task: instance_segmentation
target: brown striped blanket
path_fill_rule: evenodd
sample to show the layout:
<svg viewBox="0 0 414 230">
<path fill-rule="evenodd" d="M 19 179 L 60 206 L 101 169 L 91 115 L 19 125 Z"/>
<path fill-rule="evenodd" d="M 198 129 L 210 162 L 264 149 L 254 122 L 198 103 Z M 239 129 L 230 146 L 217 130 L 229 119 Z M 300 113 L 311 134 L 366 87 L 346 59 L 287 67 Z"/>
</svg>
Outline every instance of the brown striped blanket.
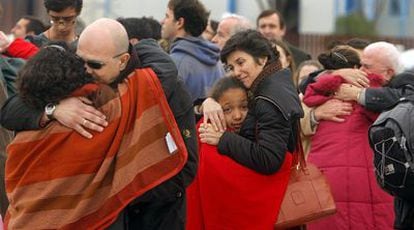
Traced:
<svg viewBox="0 0 414 230">
<path fill-rule="evenodd" d="M 83 229 L 101 229 L 110 225 L 129 202 L 176 174 L 182 169 L 187 158 L 186 149 L 173 115 L 166 100 L 158 79 L 152 69 L 140 69 L 131 74 L 116 90 L 101 86 L 95 91 L 95 104 L 107 117 L 109 124 L 102 133 L 95 133 L 92 139 L 83 138 L 76 132 L 61 125 L 54 121 L 41 131 L 27 131 L 19 133 L 7 149 L 8 155 L 6 166 L 6 189 L 10 204 L 5 221 L 6 229 L 73 229 L 77 227 Z"/>
</svg>

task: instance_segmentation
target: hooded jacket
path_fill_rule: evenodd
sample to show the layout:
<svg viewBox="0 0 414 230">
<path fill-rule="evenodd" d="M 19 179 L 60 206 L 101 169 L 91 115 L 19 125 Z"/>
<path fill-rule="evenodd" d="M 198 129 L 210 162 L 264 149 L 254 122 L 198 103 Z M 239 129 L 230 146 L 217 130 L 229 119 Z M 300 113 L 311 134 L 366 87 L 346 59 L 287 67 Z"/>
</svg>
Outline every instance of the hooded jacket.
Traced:
<svg viewBox="0 0 414 230">
<path fill-rule="evenodd" d="M 186 37 L 177 38 L 171 46 L 170 55 L 176 64 L 179 76 L 183 81 L 192 98 L 193 102 L 199 99 L 206 98 L 208 91 L 212 86 L 216 80 L 224 76 L 225 73 L 222 64 L 219 60 L 219 48 L 214 44 L 199 37 L 193 37 L 190 36 Z"/>
</svg>

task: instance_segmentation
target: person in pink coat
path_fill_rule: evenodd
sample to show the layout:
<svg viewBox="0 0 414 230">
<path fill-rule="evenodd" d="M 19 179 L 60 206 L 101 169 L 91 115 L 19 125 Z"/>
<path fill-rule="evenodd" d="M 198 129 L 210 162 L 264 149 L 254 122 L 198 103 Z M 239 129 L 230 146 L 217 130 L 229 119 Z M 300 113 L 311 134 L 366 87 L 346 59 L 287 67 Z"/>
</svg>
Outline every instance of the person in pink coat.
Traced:
<svg viewBox="0 0 414 230">
<path fill-rule="evenodd" d="M 309 224 L 307 229 L 350 229 L 354 230 L 363 229 L 392 229 L 393 223 L 393 202 L 392 197 L 381 190 L 376 181 L 373 165 L 373 153 L 369 146 L 368 137 L 368 129 L 379 114 L 370 111 L 355 102 L 351 102 L 353 109 L 350 115 L 343 116 L 345 122 L 320 121 L 316 132 L 311 141 L 312 144 L 308 159 L 324 172 L 331 186 L 337 208 L 337 213 L 330 217 Z M 321 54 L 318 58 L 322 65 L 328 70 L 321 74 L 316 82 L 308 86 L 304 98 L 304 103 L 309 107 L 318 106 L 335 97 L 336 92 L 344 81 L 342 76 L 331 74 L 329 70 L 333 70 L 345 68 L 360 68 L 360 59 L 358 55 L 351 47 L 339 46 L 326 53 Z M 370 81 L 370 87 L 380 87 L 386 82 L 381 75 L 369 74 L 367 76 Z"/>
</svg>

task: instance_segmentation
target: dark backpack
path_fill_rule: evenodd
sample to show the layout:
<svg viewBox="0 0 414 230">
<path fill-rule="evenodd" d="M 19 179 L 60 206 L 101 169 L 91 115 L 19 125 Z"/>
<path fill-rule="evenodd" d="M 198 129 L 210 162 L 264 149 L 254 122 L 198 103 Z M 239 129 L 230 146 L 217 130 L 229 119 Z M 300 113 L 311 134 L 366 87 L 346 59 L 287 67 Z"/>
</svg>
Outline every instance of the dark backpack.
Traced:
<svg viewBox="0 0 414 230">
<path fill-rule="evenodd" d="M 391 109 L 382 113 L 372 125 L 369 130 L 369 139 L 370 145 L 374 152 L 374 165 L 377 181 L 381 188 L 390 194 L 408 200 L 414 201 L 414 95 L 410 95 L 400 99 L 398 103 Z"/>
</svg>

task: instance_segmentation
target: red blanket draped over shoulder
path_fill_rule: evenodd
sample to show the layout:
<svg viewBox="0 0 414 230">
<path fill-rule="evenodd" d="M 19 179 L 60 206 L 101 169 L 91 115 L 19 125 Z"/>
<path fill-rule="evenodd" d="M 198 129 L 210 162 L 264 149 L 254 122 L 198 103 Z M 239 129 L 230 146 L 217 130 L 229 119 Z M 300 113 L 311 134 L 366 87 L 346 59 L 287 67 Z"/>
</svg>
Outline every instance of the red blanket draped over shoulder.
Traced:
<svg viewBox="0 0 414 230">
<path fill-rule="evenodd" d="M 260 174 L 246 167 L 241 165 L 232 159 L 217 152 L 217 147 L 199 142 L 199 155 L 200 162 L 198 171 L 195 180 L 187 189 L 187 230 L 231 230 L 235 229 L 240 230 L 270 230 L 274 228 L 283 198 L 287 187 L 292 161 L 292 154 L 287 153 L 283 164 L 277 173 L 270 175 L 266 175 Z"/>
<path fill-rule="evenodd" d="M 45 129 L 38 131 L 27 131 L 19 133 L 8 147 L 8 156 L 6 168 L 6 188 L 10 203 L 5 225 L 9 229 L 74 229 L 79 226 L 85 229 L 101 229 L 110 225 L 125 206 L 135 198 L 179 172 L 187 159 L 186 149 L 157 77 L 149 68 L 134 71 L 119 87 L 117 91 L 101 86 L 96 90 L 96 104 L 107 117 L 109 124 L 102 133 L 94 133 L 93 139 L 87 139 L 70 129 L 64 127 L 57 122 L 53 122 Z M 177 148 L 168 148 L 166 138 L 169 132 Z"/>
</svg>

